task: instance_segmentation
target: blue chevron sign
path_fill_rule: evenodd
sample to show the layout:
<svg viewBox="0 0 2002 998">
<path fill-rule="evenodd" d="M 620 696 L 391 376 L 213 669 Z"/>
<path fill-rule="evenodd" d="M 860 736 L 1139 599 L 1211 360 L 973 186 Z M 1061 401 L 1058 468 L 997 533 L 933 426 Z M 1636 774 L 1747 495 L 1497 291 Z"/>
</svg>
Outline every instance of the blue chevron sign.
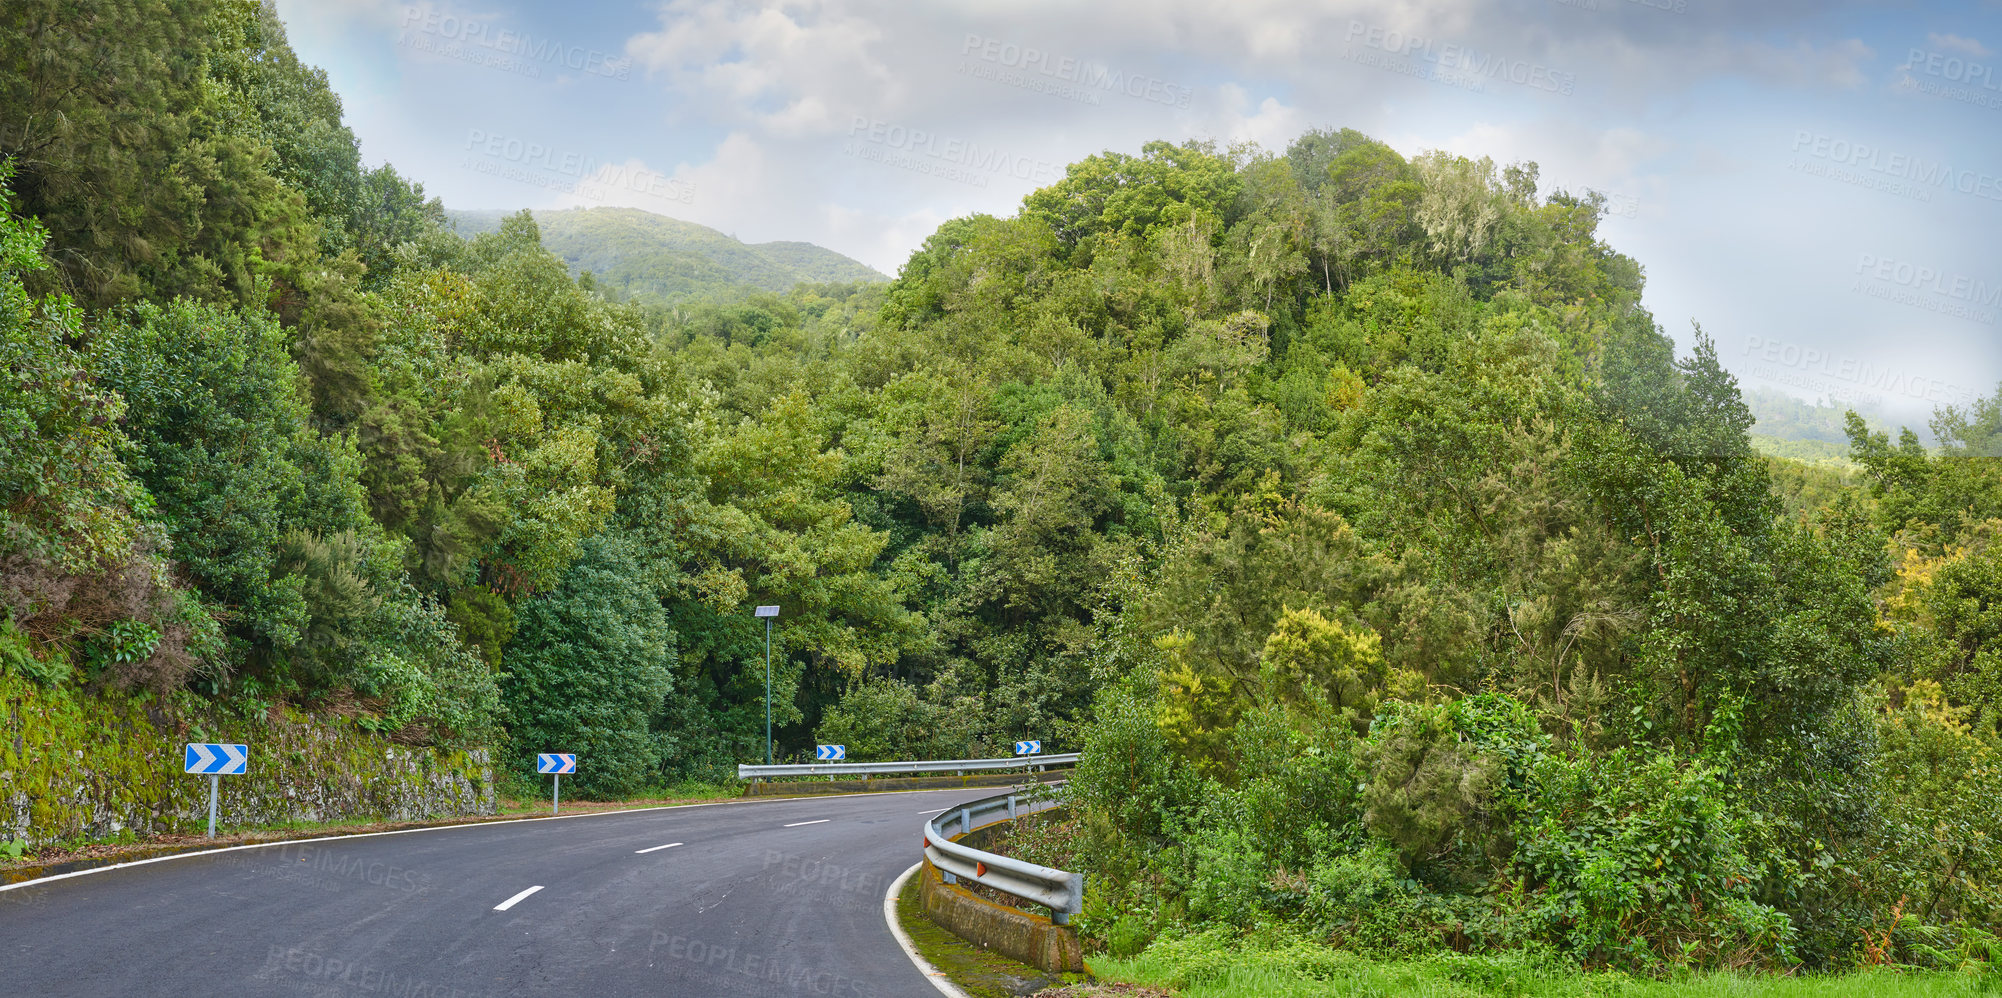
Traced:
<svg viewBox="0 0 2002 998">
<path fill-rule="evenodd" d="M 574 754 L 540 753 L 538 757 L 538 774 L 574 774 L 576 770 L 576 758 Z"/>
<path fill-rule="evenodd" d="M 186 773 L 208 775 L 236 775 L 245 773 L 247 761 L 247 744 L 188 743 L 185 747 L 184 763 Z"/>
<path fill-rule="evenodd" d="M 1041 753 L 1041 740 L 1031 740 L 1015 742 L 1014 749 L 1016 755 L 1035 755 Z"/>
<path fill-rule="evenodd" d="M 840 761 L 845 760 L 845 745 L 817 745 L 816 761 Z"/>
</svg>

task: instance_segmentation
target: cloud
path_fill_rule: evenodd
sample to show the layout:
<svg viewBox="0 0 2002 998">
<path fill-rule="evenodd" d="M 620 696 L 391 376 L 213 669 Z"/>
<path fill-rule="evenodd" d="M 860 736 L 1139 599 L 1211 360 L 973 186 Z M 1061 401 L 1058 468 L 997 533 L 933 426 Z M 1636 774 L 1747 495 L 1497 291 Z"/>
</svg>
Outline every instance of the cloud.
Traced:
<svg viewBox="0 0 2002 998">
<path fill-rule="evenodd" d="M 826 134 L 836 131 L 841 124 L 819 96 L 809 95 L 793 101 L 779 112 L 763 116 L 760 120 L 768 130 L 776 134 L 792 136 Z"/>
<path fill-rule="evenodd" d="M 722 139 L 708 162 L 694 165 L 682 164 L 664 172 L 635 157 L 618 163 L 602 163 L 556 199 L 556 207 L 628 206 L 729 231 L 742 227 L 745 207 L 767 201 L 774 182 L 766 152 L 756 140 L 739 132 Z"/>
<path fill-rule="evenodd" d="M 1246 114 L 1252 103 L 1251 94 L 1238 84 L 1224 84 L 1221 88 L 1222 112 L 1212 126 L 1212 132 L 1231 142 L 1244 141 L 1254 142 L 1271 151 L 1282 151 L 1307 128 L 1299 109 L 1285 105 L 1276 98 L 1268 96 L 1257 103 L 1255 112 Z"/>
<path fill-rule="evenodd" d="M 500 15 L 456 10 L 430 0 L 278 0 L 281 17 L 287 28 L 288 36 L 296 46 L 300 36 L 357 30 L 376 35 L 393 35 L 397 31 L 421 29 L 427 15 L 442 17 L 448 10 L 458 16 L 479 19 L 499 19 Z"/>
<path fill-rule="evenodd" d="M 872 50 L 885 31 L 870 19 L 847 12 L 838 4 L 811 0 L 753 9 L 725 0 L 675 0 L 662 8 L 660 29 L 637 34 L 627 41 L 626 52 L 640 68 L 693 95 L 720 102 L 715 115 L 726 120 L 763 119 L 780 132 L 825 131 L 819 122 L 836 121 L 867 103 L 868 97 L 898 90 L 897 77 Z"/>
<path fill-rule="evenodd" d="M 1869 81 L 1864 66 L 1875 58 L 1874 50 L 1861 40 L 1847 39 L 1829 45 L 1816 46 L 1804 40 L 1785 48 L 1756 44 L 1743 46 L 1739 51 L 1745 75 L 1807 88 L 1829 86 L 1841 89 L 1860 89 Z"/>
<path fill-rule="evenodd" d="M 1953 34 L 1929 33 L 1926 38 L 1936 48 L 1949 51 L 1954 51 L 1977 57 L 1986 57 L 1992 53 L 1977 40 Z"/>
<path fill-rule="evenodd" d="M 887 275 L 894 277 L 915 246 L 921 245 L 949 216 L 928 208 L 894 215 L 881 214 L 831 203 L 821 205 L 819 216 L 822 229 L 829 234 L 831 241 L 848 248 L 843 252 Z"/>
</svg>

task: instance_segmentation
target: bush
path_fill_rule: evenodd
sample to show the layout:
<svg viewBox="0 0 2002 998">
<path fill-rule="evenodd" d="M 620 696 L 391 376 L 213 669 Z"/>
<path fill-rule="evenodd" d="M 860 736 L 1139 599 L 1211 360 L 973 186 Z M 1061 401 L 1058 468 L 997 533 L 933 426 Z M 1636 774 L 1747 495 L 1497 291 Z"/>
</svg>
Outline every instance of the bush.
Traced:
<svg viewBox="0 0 2002 998">
<path fill-rule="evenodd" d="M 1300 729 L 1284 711 L 1262 708 L 1248 712 L 1232 734 L 1231 757 L 1234 774 L 1239 781 L 1231 822 L 1256 834 L 1275 862 L 1289 869 L 1302 869 L 1329 852 L 1359 849 L 1365 840 L 1358 786 L 1364 775 L 1357 765 L 1354 735 L 1347 723 L 1337 718 Z"/>
<path fill-rule="evenodd" d="M 1374 952 L 1410 951 L 1433 942 L 1429 934 L 1413 930 L 1419 920 L 1421 887 L 1406 876 L 1393 852 L 1380 847 L 1331 857 L 1318 864 L 1309 874 L 1309 888 L 1303 913 L 1307 924 L 1323 937 L 1342 945 Z"/>
<path fill-rule="evenodd" d="M 1543 756 L 1534 768 L 1516 828 L 1520 843 L 1514 862 L 1528 916 L 1542 938 L 1585 961 L 1625 967 L 1650 967 L 1663 963 L 1740 966 L 1792 963 L 1794 931 L 1788 916 L 1753 899 L 1757 871 L 1742 846 L 1749 816 L 1713 765 L 1640 749 L 1618 749 L 1600 756 L 1579 751 Z"/>
<path fill-rule="evenodd" d="M 1882 802 L 1882 823 L 1871 845 L 1874 861 L 1864 865 L 1877 934 L 1890 931 L 1892 906 L 1901 904 L 1910 958 L 1920 958 L 1917 933 L 1925 927 L 1957 927 L 1924 941 L 1927 948 L 1956 947 L 1968 928 L 1991 933 L 2002 917 L 2002 794 L 1995 789 L 2002 778 L 2002 747 L 1985 726 L 1970 724 L 1976 710 L 1952 705 L 1938 684 L 1920 680 L 1905 691 L 1903 706 L 1878 712 L 1878 785 Z"/>
<path fill-rule="evenodd" d="M 978 713 L 925 701 L 914 686 L 894 679 L 884 678 L 860 683 L 850 688 L 839 703 L 825 712 L 815 734 L 820 743 L 846 745 L 848 761 L 886 761 L 960 758 L 967 749 L 967 735 L 978 727 Z"/>
<path fill-rule="evenodd" d="M 1395 847 L 1409 869 L 1446 851 L 1486 806 L 1502 764 L 1500 758 L 1464 735 L 1453 712 L 1444 706 L 1417 705 L 1392 701 L 1378 717 L 1362 755 L 1370 776 L 1363 796 L 1364 822 L 1371 834 Z"/>
<path fill-rule="evenodd" d="M 1273 869 L 1266 855 L 1247 834 L 1237 829 L 1209 826 L 1196 836 L 1191 847 L 1195 860 L 1192 882 L 1189 887 L 1189 917 L 1204 923 L 1244 928 L 1252 926 L 1269 907 Z"/>
</svg>

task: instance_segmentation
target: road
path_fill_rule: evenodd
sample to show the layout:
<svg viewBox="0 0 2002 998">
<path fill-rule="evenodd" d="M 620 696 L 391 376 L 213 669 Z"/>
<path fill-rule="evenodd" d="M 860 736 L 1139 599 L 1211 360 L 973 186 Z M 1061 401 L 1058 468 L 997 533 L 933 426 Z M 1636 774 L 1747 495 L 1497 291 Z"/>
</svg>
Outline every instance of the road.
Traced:
<svg viewBox="0 0 2002 998">
<path fill-rule="evenodd" d="M 8 995 L 369 996 L 633 995 L 936 998 L 938 993 L 910 963 L 884 922 L 882 900 L 891 881 L 919 858 L 923 815 L 994 791 L 959 789 L 796 800 L 757 801 L 470 826 L 196 855 L 0 892 L 0 992 Z"/>
</svg>

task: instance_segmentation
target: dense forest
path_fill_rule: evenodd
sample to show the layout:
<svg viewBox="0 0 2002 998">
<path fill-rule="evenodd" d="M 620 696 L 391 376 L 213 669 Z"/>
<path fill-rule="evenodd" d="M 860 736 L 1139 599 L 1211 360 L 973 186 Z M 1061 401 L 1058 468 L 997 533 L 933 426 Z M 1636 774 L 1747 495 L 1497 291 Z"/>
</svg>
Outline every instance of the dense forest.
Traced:
<svg viewBox="0 0 2002 998">
<path fill-rule="evenodd" d="M 943 224 L 888 283 L 824 284 L 677 307 L 614 300 L 547 251 L 527 212 L 465 239 L 417 182 L 363 161 L 324 74 L 298 62 L 271 8 L 217 0 L 16 0 L 0 7 L 0 36 L 34 40 L 0 55 L 0 668 L 45 686 L 260 713 L 280 703 L 345 715 L 412 744 L 492 746 L 515 773 L 540 749 L 579 752 L 578 793 L 615 797 L 762 756 L 763 634 L 751 605 L 780 604 L 774 679 L 780 756 L 839 740 L 855 758 L 984 754 L 1023 736 L 1082 751 L 1072 817 L 1039 846 L 1089 871 L 1085 933 L 1117 955 L 1198 935 L 1258 932 L 1361 951 L 1532 950 L 1601 966 L 1829 967 L 1994 960 L 2002 911 L 2002 543 L 2002 391 L 1894 436 L 1849 418 L 1843 467 L 1813 467 L 1753 450 L 1750 411 L 1699 328 L 1683 356 L 1641 305 L 1643 268 L 1599 239 L 1600 194 L 1542 189 L 1536 166 L 1396 151 L 1353 130 L 1310 131 L 1282 151 L 1170 141 L 1085 158 L 1007 217 L 969 216 Z"/>
</svg>

